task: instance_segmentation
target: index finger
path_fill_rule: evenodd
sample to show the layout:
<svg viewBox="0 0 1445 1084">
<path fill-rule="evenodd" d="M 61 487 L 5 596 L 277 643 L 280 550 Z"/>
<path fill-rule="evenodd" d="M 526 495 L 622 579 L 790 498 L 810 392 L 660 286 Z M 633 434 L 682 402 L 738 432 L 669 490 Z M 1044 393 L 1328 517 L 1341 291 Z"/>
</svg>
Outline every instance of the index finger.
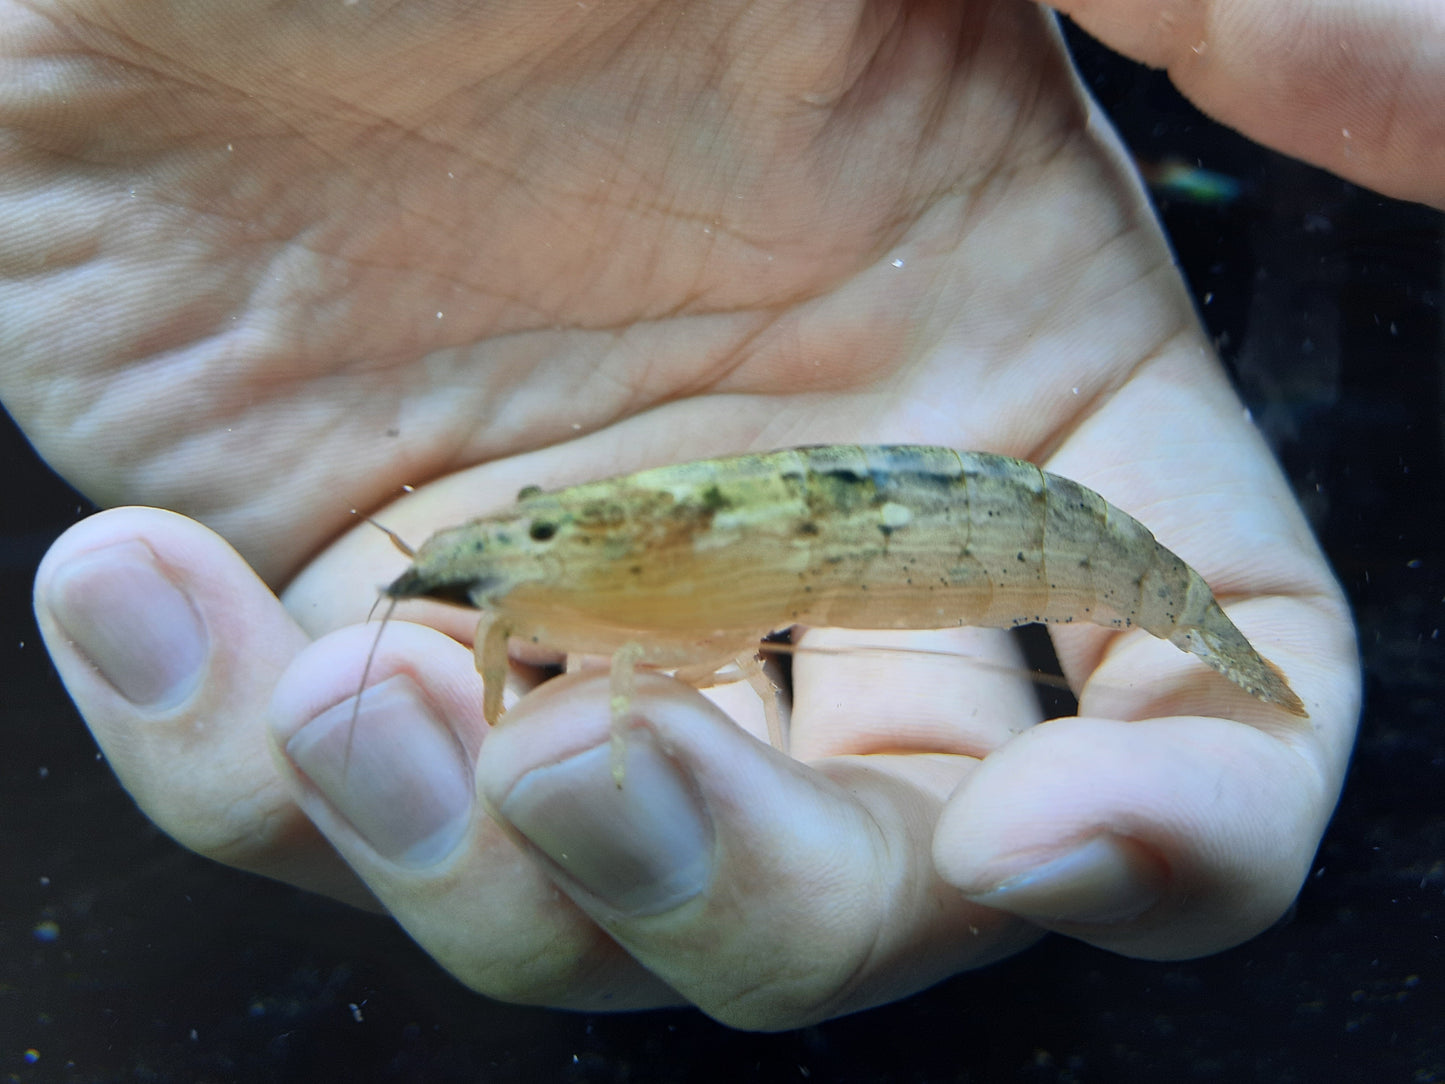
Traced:
<svg viewBox="0 0 1445 1084">
<path fill-rule="evenodd" d="M 1445 94 L 1445 19 L 1438 4 L 1422 2 L 1371 3 L 1268 3 L 1252 0 L 1159 3 L 1155 0 L 1051 0 L 1051 4 L 1111 47 L 1143 63 L 1167 69 L 1175 85 L 1206 113 L 1267 145 L 1392 196 L 1445 206 L 1445 114 L 1438 106 Z"/>
</svg>

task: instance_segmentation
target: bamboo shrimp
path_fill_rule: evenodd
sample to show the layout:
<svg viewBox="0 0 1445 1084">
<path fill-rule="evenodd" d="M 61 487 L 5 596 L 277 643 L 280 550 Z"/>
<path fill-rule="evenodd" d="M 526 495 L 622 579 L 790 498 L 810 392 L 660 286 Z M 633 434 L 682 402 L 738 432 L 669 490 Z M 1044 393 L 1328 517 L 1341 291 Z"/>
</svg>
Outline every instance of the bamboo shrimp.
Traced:
<svg viewBox="0 0 1445 1084">
<path fill-rule="evenodd" d="M 1308 713 L 1280 671 L 1258 654 L 1221 608 L 1203 578 L 1132 518 L 1080 484 L 1008 456 L 935 447 L 827 445 L 683 463 L 547 492 L 529 487 L 510 508 L 434 534 L 416 551 L 412 565 L 384 590 L 393 600 L 420 596 L 482 610 L 474 651 L 484 684 L 484 717 L 493 725 L 500 719 L 510 637 L 562 651 L 612 656 L 613 742 L 621 741 L 636 665 L 675 668 L 700 686 L 734 661 L 760 691 L 771 692 L 755 663 L 760 639 L 795 624 L 875 629 L 934 629 L 962 625 L 999 627 L 1083 620 L 1112 628 L 1141 628 L 1197 656 L 1255 698 L 1303 718 Z"/>
</svg>

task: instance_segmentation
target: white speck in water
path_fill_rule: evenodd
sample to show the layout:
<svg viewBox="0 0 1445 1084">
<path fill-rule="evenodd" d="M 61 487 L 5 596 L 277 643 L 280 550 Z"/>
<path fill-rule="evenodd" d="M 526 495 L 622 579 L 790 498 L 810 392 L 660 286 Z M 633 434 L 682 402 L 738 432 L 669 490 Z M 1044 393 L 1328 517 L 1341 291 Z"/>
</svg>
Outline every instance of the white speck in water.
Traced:
<svg viewBox="0 0 1445 1084">
<path fill-rule="evenodd" d="M 1243 410 L 1244 421 L 1252 423 L 1252 410 L 1246 405 Z"/>
<path fill-rule="evenodd" d="M 893 267 L 898 268 L 904 268 L 904 260 L 900 258 L 896 258 L 891 261 Z"/>
<path fill-rule="evenodd" d="M 360 1006 L 356 1003 L 347 1003 L 355 1022 L 359 1023 L 363 1022 L 363 1017 Z"/>
<path fill-rule="evenodd" d="M 447 175 L 449 179 L 455 179 L 455 174 L 451 171 L 447 171 Z"/>
<path fill-rule="evenodd" d="M 436 311 L 436 318 L 440 320 L 444 315 L 442 311 Z"/>
<path fill-rule="evenodd" d="M 573 431 L 580 431 L 582 428 L 582 424 L 574 422 L 570 424 Z"/>
<path fill-rule="evenodd" d="M 400 488 L 407 493 L 411 493 L 415 491 L 415 487 L 410 484 L 405 484 Z"/>
<path fill-rule="evenodd" d="M 1341 130 L 1343 139 L 1348 139 L 1352 138 L 1352 134 L 1348 128 L 1342 128 Z"/>
<path fill-rule="evenodd" d="M 1207 42 L 1202 39 L 1191 46 L 1191 51 L 1197 55 L 1203 55 L 1207 48 Z"/>
<path fill-rule="evenodd" d="M 226 148 L 228 152 L 233 152 L 233 144 L 227 142 Z"/>
<path fill-rule="evenodd" d="M 1080 394 L 1080 387 L 1075 386 L 1071 388 L 1072 394 L 1076 396 Z"/>
<path fill-rule="evenodd" d="M 1204 295 L 1202 303 L 1207 306 L 1212 303 L 1214 296 L 1212 290 Z"/>
<path fill-rule="evenodd" d="M 45 766 L 41 766 L 38 770 L 38 775 L 40 779 L 47 779 L 50 773 L 49 768 Z"/>
</svg>

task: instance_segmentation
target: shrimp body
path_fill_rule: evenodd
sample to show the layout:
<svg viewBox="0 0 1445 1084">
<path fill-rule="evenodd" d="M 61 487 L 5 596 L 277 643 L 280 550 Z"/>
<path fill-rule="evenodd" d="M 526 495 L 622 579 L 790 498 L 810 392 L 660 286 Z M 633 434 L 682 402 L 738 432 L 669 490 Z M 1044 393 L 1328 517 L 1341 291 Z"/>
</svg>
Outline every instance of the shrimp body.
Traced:
<svg viewBox="0 0 1445 1084">
<path fill-rule="evenodd" d="M 636 662 L 709 671 L 756 650 L 762 636 L 793 625 L 881 629 L 930 629 L 961 625 L 1009 627 L 1027 623 L 1087 621 L 1114 628 L 1139 627 L 1195 655 L 1256 698 L 1303 717 L 1306 709 L 1277 669 L 1261 657 L 1223 612 L 1205 581 L 1138 522 L 1083 486 L 1007 456 L 923 446 L 819 446 L 672 465 L 547 493 L 524 491 L 513 508 L 434 534 L 416 553 L 413 565 L 386 590 L 394 598 L 424 596 L 478 607 L 489 616 L 477 646 L 491 722 L 499 715 L 507 636 L 519 636 L 563 651 L 625 655 L 625 668 Z"/>
</svg>

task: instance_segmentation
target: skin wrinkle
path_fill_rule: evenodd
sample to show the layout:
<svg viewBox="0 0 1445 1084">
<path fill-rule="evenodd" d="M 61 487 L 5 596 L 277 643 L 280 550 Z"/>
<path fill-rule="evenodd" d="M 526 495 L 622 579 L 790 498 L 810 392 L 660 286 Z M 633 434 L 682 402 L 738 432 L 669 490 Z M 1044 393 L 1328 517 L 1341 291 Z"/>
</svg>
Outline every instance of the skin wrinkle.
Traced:
<svg viewBox="0 0 1445 1084">
<path fill-rule="evenodd" d="M 604 935 L 598 937 L 586 954 L 580 967 L 574 958 L 559 968 L 557 960 L 568 960 L 573 956 L 562 933 L 555 930 L 543 940 L 531 937 L 520 940 L 528 947 L 522 954 L 516 954 L 517 940 L 509 942 L 506 953 L 497 954 L 493 945 L 487 944 L 480 953 L 468 953 L 470 967 L 457 969 L 466 973 L 468 984 L 498 999 L 536 1005 L 562 1005 L 576 996 L 572 991 L 592 989 L 594 977 L 598 987 L 605 986 L 607 974 L 616 969 L 616 956 L 623 952 L 619 945 Z M 583 914 L 568 897 L 559 893 L 556 905 Z M 536 975 L 553 975 L 550 980 L 538 983 Z"/>
<path fill-rule="evenodd" d="M 1180 86 L 1211 61 L 1210 51 L 1207 47 L 1201 52 L 1194 51 L 1197 44 L 1214 40 L 1216 8 L 1213 0 L 1174 0 L 1171 4 L 1161 10 L 1157 25 L 1160 32 L 1157 47 L 1149 52 L 1161 59 L 1154 66 L 1163 67 Z M 1193 18 L 1177 16 L 1182 7 L 1195 14 Z"/>
<path fill-rule="evenodd" d="M 1396 146 L 1397 140 L 1395 134 L 1399 125 L 1398 119 L 1403 100 L 1406 96 L 1405 88 L 1411 85 L 1414 68 L 1418 60 L 1418 54 L 1406 56 L 1404 65 L 1395 71 L 1395 77 L 1388 91 L 1384 96 L 1383 111 L 1378 131 L 1371 132 L 1372 140 L 1381 150 L 1381 157 L 1388 157 L 1390 148 Z"/>
<path fill-rule="evenodd" d="M 815 1007 L 821 1018 L 831 1017 L 848 1005 L 864 988 L 864 980 L 875 971 L 883 970 L 879 962 L 887 960 L 884 951 L 888 915 L 893 912 L 891 904 L 920 879 L 917 862 L 910 860 L 898 864 L 893 861 L 894 849 L 891 845 L 891 837 L 868 801 L 858 801 L 855 806 L 862 811 L 871 830 L 869 836 L 875 858 L 871 868 L 897 871 L 888 881 L 889 889 L 882 899 L 876 896 L 867 912 L 870 916 L 871 934 L 868 944 L 860 951 L 857 965 L 840 980 L 833 995 Z M 873 877 L 868 883 L 876 892 L 882 879 Z M 938 801 L 934 805 L 935 813 L 943 806 Z M 927 877 L 933 878 L 931 862 Z M 905 856 L 912 849 L 904 847 Z"/>
<path fill-rule="evenodd" d="M 1082 427 L 1096 416 L 1095 406 L 1099 412 L 1152 363 L 1166 356 L 1172 338 L 1165 340 L 1152 350 L 1141 355 L 1138 361 L 1120 376 L 1103 383 L 1092 381 L 1097 387 L 1087 401 L 1079 403 L 1074 409 L 1059 416 L 1056 424 L 1051 429 L 1048 442 L 1035 442 L 1024 457 L 1033 462 L 1047 465 L 1054 456 L 1077 437 Z M 1181 333 L 1187 334 L 1189 329 L 1181 329 Z"/>
</svg>

